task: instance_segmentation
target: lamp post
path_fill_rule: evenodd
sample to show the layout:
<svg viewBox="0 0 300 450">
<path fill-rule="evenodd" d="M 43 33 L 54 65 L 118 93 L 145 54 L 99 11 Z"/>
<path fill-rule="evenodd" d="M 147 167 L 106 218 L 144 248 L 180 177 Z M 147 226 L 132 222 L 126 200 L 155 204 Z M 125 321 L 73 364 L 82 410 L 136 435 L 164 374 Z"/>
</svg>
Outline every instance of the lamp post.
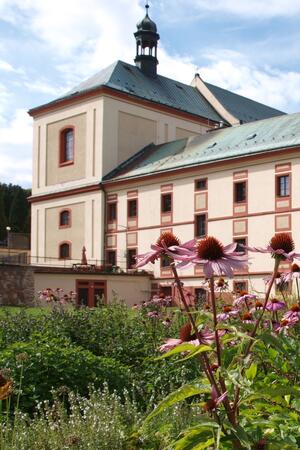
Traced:
<svg viewBox="0 0 300 450">
<path fill-rule="evenodd" d="M 10 235 L 11 227 L 9 226 L 6 227 L 7 235 L 7 242 L 8 256 L 10 260 Z"/>
</svg>

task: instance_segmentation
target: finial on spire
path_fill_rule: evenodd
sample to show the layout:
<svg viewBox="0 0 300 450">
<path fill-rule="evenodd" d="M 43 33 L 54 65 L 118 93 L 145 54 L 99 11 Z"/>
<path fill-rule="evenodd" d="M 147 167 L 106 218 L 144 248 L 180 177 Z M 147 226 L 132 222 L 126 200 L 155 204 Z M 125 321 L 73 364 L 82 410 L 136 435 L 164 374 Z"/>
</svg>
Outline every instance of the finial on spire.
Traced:
<svg viewBox="0 0 300 450">
<path fill-rule="evenodd" d="M 148 0 L 147 0 L 145 5 L 146 11 L 147 16 L 148 14 L 149 5 Z"/>
</svg>

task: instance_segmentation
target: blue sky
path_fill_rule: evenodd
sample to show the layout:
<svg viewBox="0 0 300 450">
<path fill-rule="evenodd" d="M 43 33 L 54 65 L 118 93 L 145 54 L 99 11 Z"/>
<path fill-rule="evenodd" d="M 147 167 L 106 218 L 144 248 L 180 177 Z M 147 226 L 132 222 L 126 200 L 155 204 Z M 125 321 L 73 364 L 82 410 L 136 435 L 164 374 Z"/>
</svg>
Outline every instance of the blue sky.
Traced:
<svg viewBox="0 0 300 450">
<path fill-rule="evenodd" d="M 84 79 L 118 59 L 132 63 L 135 53 L 134 33 L 136 24 L 144 15 L 144 2 L 135 0 L 0 0 L 0 181 L 16 183 L 27 187 L 31 185 L 31 171 L 32 119 L 25 113 L 28 109 L 56 98 Z M 150 4 L 150 17 L 156 21 L 161 38 L 159 52 L 159 73 L 189 83 L 197 70 L 205 80 L 288 112 L 300 112 L 300 53 L 299 49 L 300 33 L 300 0 L 153 0 Z"/>
</svg>

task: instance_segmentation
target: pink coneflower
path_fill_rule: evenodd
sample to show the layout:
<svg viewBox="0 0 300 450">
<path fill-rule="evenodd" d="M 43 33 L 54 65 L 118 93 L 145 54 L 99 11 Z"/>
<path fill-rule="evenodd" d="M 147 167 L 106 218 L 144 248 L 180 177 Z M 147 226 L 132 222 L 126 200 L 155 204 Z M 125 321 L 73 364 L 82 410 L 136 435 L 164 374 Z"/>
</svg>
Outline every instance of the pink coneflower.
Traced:
<svg viewBox="0 0 300 450">
<path fill-rule="evenodd" d="M 283 283 L 283 274 L 282 274 L 279 272 L 277 272 L 276 275 L 274 282 L 276 286 L 277 285 L 278 286 Z M 272 280 L 272 276 L 270 275 L 268 276 L 263 278 L 263 282 L 264 281 L 266 285 L 268 285 L 270 284 Z"/>
<path fill-rule="evenodd" d="M 210 399 L 206 402 L 204 406 L 204 410 L 208 412 L 215 412 L 218 406 L 227 396 L 227 390 L 226 392 L 219 396 L 218 395 L 215 387 L 213 386 L 212 388 L 211 399 Z"/>
<path fill-rule="evenodd" d="M 294 258 L 299 258 L 300 254 L 296 253 L 294 250 L 295 246 L 292 237 L 287 233 L 278 233 L 273 236 L 269 244 L 266 248 L 258 247 L 251 247 L 245 246 L 246 249 L 253 252 L 267 253 L 271 253 L 273 257 L 276 257 L 282 260 L 288 260 L 292 262 Z"/>
<path fill-rule="evenodd" d="M 230 306 L 224 306 L 223 308 L 223 312 L 218 314 L 217 316 L 217 320 L 218 322 L 225 321 L 231 318 L 232 317 L 237 317 L 235 316 L 239 315 L 239 311 L 235 310 Z"/>
<path fill-rule="evenodd" d="M 274 312 L 282 309 L 286 307 L 286 303 L 283 301 L 279 300 L 275 298 L 273 298 L 269 300 L 266 306 L 266 309 L 271 312 Z"/>
<path fill-rule="evenodd" d="M 255 303 L 254 307 L 249 311 L 252 313 L 256 311 L 264 309 L 263 308 L 263 303 L 261 301 L 257 300 Z"/>
<path fill-rule="evenodd" d="M 248 313 L 243 314 L 241 319 L 242 319 L 243 322 L 248 324 L 253 323 L 254 323 L 253 317 L 251 313 L 250 312 L 246 312 Z"/>
<path fill-rule="evenodd" d="M 241 293 L 240 297 L 239 297 L 233 301 L 233 305 L 236 306 L 240 306 L 245 304 L 246 302 L 246 305 L 249 299 L 250 301 L 256 299 L 257 297 L 256 295 L 247 293 L 248 292 L 241 292 Z"/>
<path fill-rule="evenodd" d="M 186 323 L 180 330 L 179 339 L 171 338 L 167 339 L 164 344 L 159 347 L 160 352 L 166 352 L 176 347 L 181 344 L 186 343 L 196 346 L 203 344 L 204 345 L 209 345 L 213 343 L 215 338 L 214 332 L 213 334 L 207 329 L 200 330 L 198 333 L 199 337 L 199 341 L 196 337 L 196 334 L 192 332 L 192 328 L 190 323 Z"/>
<path fill-rule="evenodd" d="M 283 282 L 289 282 L 294 280 L 298 281 L 298 280 L 300 277 L 300 268 L 297 264 L 293 264 L 291 268 L 291 271 L 283 275 Z"/>
<path fill-rule="evenodd" d="M 290 309 L 285 314 L 283 318 L 288 320 L 294 318 L 298 318 L 296 319 L 300 320 L 300 306 L 297 304 L 293 304 Z"/>
<path fill-rule="evenodd" d="M 163 232 L 154 245 L 151 245 L 151 251 L 141 255 L 137 255 L 136 260 L 137 262 L 135 266 L 137 268 L 141 267 L 149 263 L 154 263 L 158 258 L 164 254 L 174 259 L 175 256 L 180 255 L 190 254 L 193 249 L 195 244 L 195 240 L 188 241 L 184 244 L 180 245 L 179 239 L 171 232 L 167 231 L 168 232 Z"/>
<path fill-rule="evenodd" d="M 182 262 L 178 267 L 182 267 L 190 262 L 194 264 L 203 264 L 203 271 L 206 277 L 210 278 L 214 275 L 220 276 L 224 274 L 225 276 L 232 277 L 233 275 L 233 270 L 241 270 L 247 267 L 248 260 L 247 256 L 235 251 L 237 245 L 235 242 L 224 247 L 222 243 L 214 237 L 206 237 L 206 238 L 199 240 L 196 245 L 196 251 L 189 257 L 182 258 Z"/>
<path fill-rule="evenodd" d="M 157 319 L 159 317 L 159 313 L 156 311 L 149 311 L 147 314 L 147 315 L 149 318 L 153 318 Z"/>
<path fill-rule="evenodd" d="M 280 333 L 281 332 L 286 330 L 295 325 L 299 322 L 299 318 L 295 317 L 291 317 L 290 319 L 285 319 L 287 318 L 282 319 L 279 324 L 275 327 L 275 331 Z"/>
</svg>

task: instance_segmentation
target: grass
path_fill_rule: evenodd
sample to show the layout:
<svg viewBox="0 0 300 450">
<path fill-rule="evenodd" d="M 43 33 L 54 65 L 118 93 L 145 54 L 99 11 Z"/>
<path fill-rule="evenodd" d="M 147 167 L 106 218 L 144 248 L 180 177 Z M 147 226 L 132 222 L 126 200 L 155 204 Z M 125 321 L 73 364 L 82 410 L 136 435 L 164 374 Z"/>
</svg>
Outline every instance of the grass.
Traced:
<svg viewBox="0 0 300 450">
<path fill-rule="evenodd" d="M 51 310 L 50 308 L 46 307 L 34 307 L 14 306 L 4 306 L 0 305 L 0 317 L 4 317 L 7 314 L 17 314 L 21 312 L 25 311 L 31 315 L 36 316 L 40 315 L 41 314 L 48 314 Z"/>
</svg>

